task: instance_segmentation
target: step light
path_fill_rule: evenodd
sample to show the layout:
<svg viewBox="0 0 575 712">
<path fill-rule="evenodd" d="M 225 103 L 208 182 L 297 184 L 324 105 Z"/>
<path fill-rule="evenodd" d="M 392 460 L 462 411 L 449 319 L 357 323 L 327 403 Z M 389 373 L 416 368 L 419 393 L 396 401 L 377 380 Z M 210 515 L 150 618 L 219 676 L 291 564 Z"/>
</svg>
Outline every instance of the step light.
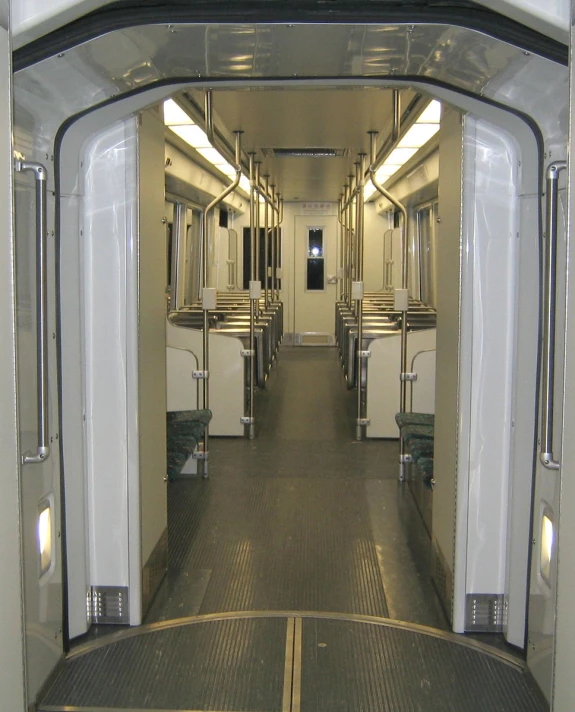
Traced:
<svg viewBox="0 0 575 712">
<path fill-rule="evenodd" d="M 45 501 L 40 504 L 40 510 L 38 520 L 38 541 L 40 564 L 40 576 L 42 576 L 50 570 L 52 563 L 52 509 L 49 502 Z"/>
<path fill-rule="evenodd" d="M 551 564 L 554 547 L 554 527 L 549 510 L 546 510 L 542 517 L 541 532 L 540 568 L 541 576 L 550 587 L 551 583 Z"/>
</svg>

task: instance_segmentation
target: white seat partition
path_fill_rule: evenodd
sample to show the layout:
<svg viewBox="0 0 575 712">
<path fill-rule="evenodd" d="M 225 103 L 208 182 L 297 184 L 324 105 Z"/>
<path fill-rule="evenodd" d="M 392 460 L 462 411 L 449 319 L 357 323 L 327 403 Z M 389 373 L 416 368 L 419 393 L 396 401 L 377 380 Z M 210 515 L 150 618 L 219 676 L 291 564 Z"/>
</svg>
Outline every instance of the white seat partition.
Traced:
<svg viewBox="0 0 575 712">
<path fill-rule="evenodd" d="M 395 420 L 395 414 L 399 411 L 400 395 L 400 334 L 391 334 L 381 338 L 373 340 L 369 347 L 370 357 L 367 361 L 368 374 L 367 383 L 367 416 L 370 421 L 367 431 L 367 437 L 378 438 L 399 438 L 399 430 Z M 411 409 L 417 412 L 435 413 L 435 349 L 436 331 L 434 328 L 418 331 L 408 332 L 408 368 L 413 362 L 417 380 L 411 383 L 412 393 L 408 390 L 408 404 L 412 404 Z"/>
<path fill-rule="evenodd" d="M 212 419 L 209 427 L 211 436 L 244 436 L 244 426 L 240 420 L 244 413 L 244 359 L 241 355 L 242 343 L 238 338 L 210 332 L 209 340 L 210 356 L 209 382 L 210 388 L 210 398 L 209 407 L 212 412 Z M 201 368 L 202 340 L 202 330 L 176 326 L 167 321 L 166 325 L 167 365 L 167 411 L 184 410 L 192 410 L 203 407 L 201 399 L 201 391 L 196 380 L 192 376 L 192 372 Z"/>
</svg>

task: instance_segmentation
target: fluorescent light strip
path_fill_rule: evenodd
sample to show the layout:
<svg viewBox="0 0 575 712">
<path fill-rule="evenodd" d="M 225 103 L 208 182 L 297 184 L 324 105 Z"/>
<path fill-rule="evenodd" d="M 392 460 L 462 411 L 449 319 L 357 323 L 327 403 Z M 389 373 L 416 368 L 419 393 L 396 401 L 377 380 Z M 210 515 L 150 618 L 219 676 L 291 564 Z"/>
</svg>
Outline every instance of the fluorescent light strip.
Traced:
<svg viewBox="0 0 575 712">
<path fill-rule="evenodd" d="M 432 100 L 417 120 L 409 129 L 386 159 L 382 165 L 376 172 L 376 180 L 381 184 L 385 184 L 409 160 L 438 132 L 441 113 L 441 103 L 436 100 Z M 378 192 L 372 185 L 371 190 L 367 189 L 365 193 L 364 202 L 368 201 Z"/>
<path fill-rule="evenodd" d="M 231 179 L 235 178 L 236 170 L 213 146 L 208 139 L 206 134 L 177 103 L 170 99 L 164 102 L 164 122 L 166 126 L 198 152 L 202 157 L 210 163 L 219 171 Z M 239 187 L 249 193 L 250 187 L 248 178 L 241 175 Z"/>
</svg>

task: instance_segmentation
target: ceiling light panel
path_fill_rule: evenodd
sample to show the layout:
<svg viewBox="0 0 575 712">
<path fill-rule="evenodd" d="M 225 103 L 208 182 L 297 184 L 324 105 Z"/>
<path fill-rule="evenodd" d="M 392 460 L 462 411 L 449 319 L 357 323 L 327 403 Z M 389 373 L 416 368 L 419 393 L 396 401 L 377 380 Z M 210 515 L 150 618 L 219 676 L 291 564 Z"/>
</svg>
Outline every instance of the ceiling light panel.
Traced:
<svg viewBox="0 0 575 712">
<path fill-rule="evenodd" d="M 437 100 L 432 100 L 423 112 L 418 118 L 418 122 L 423 123 L 439 123 L 441 116 L 441 102 Z"/>
<path fill-rule="evenodd" d="M 437 132 L 439 129 L 439 124 L 429 123 L 415 123 L 408 131 L 398 144 L 398 148 L 414 148 L 418 149 L 428 142 Z"/>
<path fill-rule="evenodd" d="M 211 145 L 204 131 L 197 125 L 175 125 L 168 127 L 191 146 L 197 150 L 211 148 Z"/>
<path fill-rule="evenodd" d="M 192 125 L 195 123 L 188 114 L 173 100 L 168 100 L 164 102 L 164 122 L 166 126 L 181 125 Z"/>
</svg>

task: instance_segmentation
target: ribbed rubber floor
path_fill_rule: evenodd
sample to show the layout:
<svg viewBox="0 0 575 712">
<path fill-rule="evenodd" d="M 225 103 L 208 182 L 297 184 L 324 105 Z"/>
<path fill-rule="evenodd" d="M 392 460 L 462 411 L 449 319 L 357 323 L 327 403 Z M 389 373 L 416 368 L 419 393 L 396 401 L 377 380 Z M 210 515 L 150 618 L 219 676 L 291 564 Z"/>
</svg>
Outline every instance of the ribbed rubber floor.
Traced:
<svg viewBox="0 0 575 712">
<path fill-rule="evenodd" d="M 370 522 L 364 482 L 343 479 L 265 478 L 214 478 L 206 482 L 172 483 L 170 490 L 170 568 L 191 571 L 211 570 L 211 577 L 199 612 L 203 614 L 227 611 L 277 610 L 315 610 L 362 614 L 387 617 L 388 613 Z"/>
<path fill-rule="evenodd" d="M 365 623 L 325 620 L 306 620 L 303 627 L 302 680 L 302 712 L 364 712 L 369 711 L 414 712 L 539 712 L 547 707 L 541 701 L 531 678 L 515 667 L 476 650 L 446 640 L 399 628 L 377 626 Z"/>
<path fill-rule="evenodd" d="M 542 712 L 547 710 L 528 675 L 515 663 L 459 643 L 451 636 L 439 637 L 417 630 L 380 622 L 312 616 L 285 615 L 277 617 L 246 617 L 198 622 L 118 640 L 68 660 L 39 707 L 39 712 L 67 712 L 108 709 L 181 710 L 236 712 Z M 293 622 L 293 645 L 285 646 Z"/>
<path fill-rule="evenodd" d="M 260 712 L 281 709 L 283 687 L 286 629 L 286 619 L 242 619 L 205 622 L 141 635 L 107 645 L 68 661 L 44 699 L 40 708 L 64 706 L 107 708 L 111 707 L 145 709 L 226 710 Z"/>
</svg>

